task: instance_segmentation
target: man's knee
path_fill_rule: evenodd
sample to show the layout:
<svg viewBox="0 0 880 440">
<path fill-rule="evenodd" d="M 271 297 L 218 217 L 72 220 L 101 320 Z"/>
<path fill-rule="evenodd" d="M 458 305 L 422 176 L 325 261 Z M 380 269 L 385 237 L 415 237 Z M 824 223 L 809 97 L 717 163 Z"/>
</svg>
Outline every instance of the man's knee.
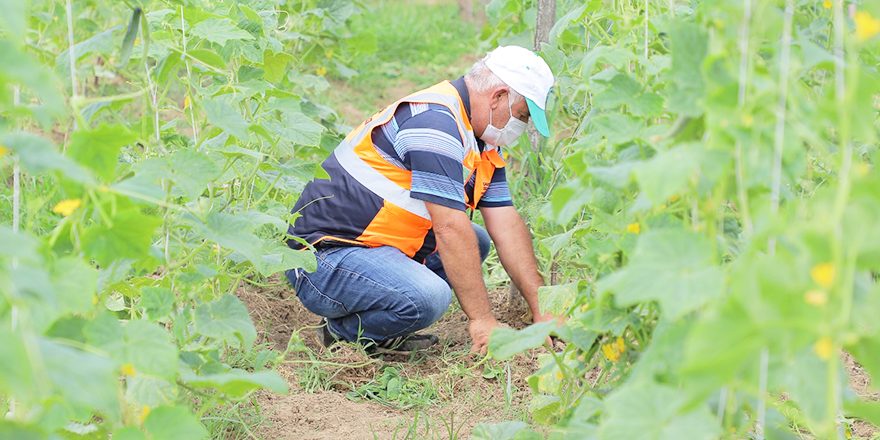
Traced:
<svg viewBox="0 0 880 440">
<path fill-rule="evenodd" d="M 476 223 L 472 223 L 473 228 L 477 237 L 478 243 L 479 253 L 481 261 L 485 261 L 490 251 L 491 243 L 491 238 L 486 229 Z"/>
<path fill-rule="evenodd" d="M 425 328 L 438 320 L 448 310 L 452 297 L 452 292 L 449 286 L 445 281 L 438 277 L 434 277 L 429 281 L 426 279 L 422 279 L 414 291 L 407 295 L 408 299 L 407 303 L 404 307 L 403 314 L 406 318 L 412 319 L 416 328 L 412 331 Z"/>
</svg>

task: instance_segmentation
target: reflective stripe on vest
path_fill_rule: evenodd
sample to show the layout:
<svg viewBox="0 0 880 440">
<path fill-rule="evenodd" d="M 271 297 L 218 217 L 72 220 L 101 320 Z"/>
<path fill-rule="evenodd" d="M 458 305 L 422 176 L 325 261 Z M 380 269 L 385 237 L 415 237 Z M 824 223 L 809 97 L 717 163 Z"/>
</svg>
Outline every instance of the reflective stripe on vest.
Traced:
<svg viewBox="0 0 880 440">
<path fill-rule="evenodd" d="M 462 164 L 469 169 L 476 169 L 475 165 L 480 162 L 478 148 L 473 132 L 457 91 L 451 83 L 443 82 L 432 87 L 405 97 L 384 109 L 363 123 L 349 134 L 333 152 L 343 168 L 361 184 L 386 201 L 426 220 L 431 219 L 424 201 L 410 197 L 411 172 L 397 167 L 389 163 L 376 152 L 371 137 L 373 129 L 390 121 L 399 105 L 406 102 L 431 103 L 442 105 L 450 110 L 454 116 L 465 148 L 466 156 Z"/>
</svg>

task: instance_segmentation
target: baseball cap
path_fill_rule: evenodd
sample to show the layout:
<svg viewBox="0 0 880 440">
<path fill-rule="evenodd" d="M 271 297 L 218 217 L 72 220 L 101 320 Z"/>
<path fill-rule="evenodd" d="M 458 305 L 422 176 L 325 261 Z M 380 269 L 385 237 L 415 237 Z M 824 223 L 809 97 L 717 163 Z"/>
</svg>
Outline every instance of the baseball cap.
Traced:
<svg viewBox="0 0 880 440">
<path fill-rule="evenodd" d="M 501 46 L 488 53 L 484 60 L 487 67 L 506 84 L 525 97 L 530 112 L 530 116 L 539 133 L 545 137 L 549 137 L 549 130 L 545 110 L 547 100 L 554 81 L 552 71 L 545 61 L 535 52 L 519 46 Z"/>
</svg>

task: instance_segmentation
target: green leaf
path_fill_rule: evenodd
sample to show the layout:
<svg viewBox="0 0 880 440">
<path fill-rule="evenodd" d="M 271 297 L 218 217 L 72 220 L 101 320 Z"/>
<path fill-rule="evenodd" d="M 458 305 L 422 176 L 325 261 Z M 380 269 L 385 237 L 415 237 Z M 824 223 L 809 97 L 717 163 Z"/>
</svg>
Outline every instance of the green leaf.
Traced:
<svg viewBox="0 0 880 440">
<path fill-rule="evenodd" d="M 687 146 L 681 146 L 670 150 L 659 153 L 634 169 L 634 174 L 642 191 L 655 206 L 665 205 L 671 196 L 679 194 L 685 190 L 698 166 L 695 149 Z"/>
<path fill-rule="evenodd" d="M 649 118 L 658 116 L 662 113 L 664 101 L 663 97 L 655 93 L 647 92 L 641 94 L 634 100 L 628 103 L 630 110 L 634 115 Z"/>
<path fill-rule="evenodd" d="M 48 438 L 46 433 L 35 426 L 22 424 L 9 420 L 0 419 L 0 438 L 13 440 L 44 440 Z"/>
<path fill-rule="evenodd" d="M 627 142 L 639 137 L 645 129 L 645 121 L 639 118 L 633 116 L 617 113 L 613 113 L 600 116 L 592 120 L 592 123 L 601 134 L 612 144 L 619 144 Z"/>
<path fill-rule="evenodd" d="M 609 82 L 598 82 L 606 84 L 606 88 L 596 93 L 593 97 L 593 104 L 600 108 L 614 108 L 632 101 L 642 90 L 642 86 L 639 82 L 624 74 L 617 74 Z"/>
<path fill-rule="evenodd" d="M 278 145 L 288 144 L 312 146 L 319 145 L 324 128 L 321 124 L 315 122 L 303 114 L 294 112 L 283 112 L 281 118 L 280 122 L 274 121 L 269 127 L 283 142 Z M 293 153 L 292 149 L 286 149 L 282 152 L 289 153 Z"/>
<path fill-rule="evenodd" d="M 61 112 L 65 106 L 57 85 L 57 81 L 52 72 L 32 57 L 18 49 L 10 39 L 0 39 L 0 80 L 7 84 L 21 84 L 33 91 L 40 99 L 45 107 L 53 112 Z M 23 7 L 27 3 L 17 0 L 0 0 L 9 3 Z M 16 12 L 12 11 L 10 16 L 0 12 L 1 17 L 15 17 Z M 0 90 L 0 100 L 5 95 Z M 23 25 L 27 22 L 23 21 L 18 23 Z"/>
<path fill-rule="evenodd" d="M 78 165 L 70 159 L 60 154 L 49 140 L 39 136 L 23 132 L 10 132 L 0 136 L 0 144 L 12 150 L 17 154 L 25 168 L 34 173 L 40 173 L 48 171 L 58 171 L 70 179 L 84 183 L 91 181 L 88 174 Z"/>
<path fill-rule="evenodd" d="M 556 326 L 556 320 L 552 321 L 536 323 L 529 326 L 522 330 L 517 331 L 509 328 L 497 327 L 492 331 L 488 346 L 488 354 L 496 359 L 503 360 L 509 358 L 518 353 L 541 346 Z"/>
<path fill-rule="evenodd" d="M 262 259 L 263 265 L 260 269 L 261 274 L 268 277 L 275 273 L 297 268 L 301 268 L 308 272 L 314 272 L 317 266 L 316 259 L 313 252 L 302 250 L 294 250 L 283 244 L 273 242 L 264 249 L 264 254 Z"/>
<path fill-rule="evenodd" d="M 685 403 L 686 398 L 684 393 L 674 388 L 651 383 L 653 384 L 631 384 L 620 388 L 608 397 L 605 403 L 607 417 L 600 426 L 600 439 L 605 440 L 633 439 L 656 440 L 712 440 L 722 433 L 713 415 L 703 406 L 688 412 Z"/>
<path fill-rule="evenodd" d="M 702 113 L 700 103 L 705 95 L 703 73 L 703 63 L 708 52 L 708 43 L 709 39 L 705 31 L 693 23 L 679 21 L 670 26 L 670 33 L 672 49 L 672 66 L 669 74 L 672 81 L 670 87 L 670 99 L 669 106 L 671 110 L 685 116 L 697 117 Z"/>
<path fill-rule="evenodd" d="M 148 159 L 136 164 L 133 168 L 139 176 L 155 180 L 170 179 L 176 184 L 188 199 L 195 200 L 205 191 L 207 184 L 219 177 L 222 171 L 208 156 L 191 149 L 182 149 L 175 152 L 169 157 L 161 157 Z"/>
<path fill-rule="evenodd" d="M 223 46 L 230 40 L 248 40 L 255 39 L 253 35 L 235 25 L 230 19 L 226 18 L 219 19 L 212 17 L 198 23 L 191 28 L 192 35 L 200 37 Z"/>
<path fill-rule="evenodd" d="M 258 270 L 262 265 L 262 243 L 252 232 L 255 225 L 244 218 L 228 214 L 213 212 L 207 214 L 206 223 L 193 218 L 197 232 L 204 238 L 240 253 L 252 263 Z"/>
<path fill-rule="evenodd" d="M 137 140 L 137 136 L 130 132 L 127 127 L 120 125 L 112 125 L 102 124 L 97 129 L 88 131 L 77 131 L 72 136 L 68 152 L 70 156 L 82 165 L 91 169 L 105 181 L 112 181 L 115 175 L 118 155 L 121 148 Z"/>
<path fill-rule="evenodd" d="M 192 50 L 188 50 L 187 54 L 204 64 L 222 71 L 226 70 L 227 66 L 223 58 L 214 51 L 203 49 L 196 49 Z"/>
<path fill-rule="evenodd" d="M 144 422 L 144 427 L 154 440 L 200 440 L 206 438 L 209 434 L 196 417 L 183 407 L 160 407 L 151 410 Z"/>
<path fill-rule="evenodd" d="M 104 414 L 105 418 L 113 423 L 118 423 L 121 417 L 118 398 L 118 382 L 117 371 L 113 363 L 107 358 L 52 342 L 46 339 L 40 339 L 38 345 L 54 396 L 67 404 L 74 412 L 74 418 L 87 418 L 96 412 Z"/>
<path fill-rule="evenodd" d="M 202 106 L 208 118 L 213 124 L 241 140 L 247 141 L 248 137 L 247 131 L 250 124 L 234 109 L 226 102 L 217 98 L 202 100 Z"/>
<path fill-rule="evenodd" d="M 256 338 L 256 332 L 247 310 L 239 299 L 231 295 L 226 295 L 214 301 L 198 306 L 195 311 L 194 324 L 196 332 L 204 336 L 225 341 L 238 341 L 243 350 L 248 351 Z"/>
<path fill-rule="evenodd" d="M 121 429 L 113 434 L 113 440 L 148 440 L 145 434 L 136 427 L 132 426 L 128 426 Z"/>
<path fill-rule="evenodd" d="M 89 54 L 93 53 L 104 54 L 112 54 L 116 46 L 115 34 L 123 29 L 123 25 L 119 25 L 105 31 L 99 33 L 88 39 L 75 44 L 74 46 L 74 55 L 77 61 Z M 55 68 L 56 72 L 65 77 L 70 78 L 70 59 L 69 48 L 57 56 L 55 60 Z"/>
<path fill-rule="evenodd" d="M 175 303 L 175 297 L 173 292 L 169 289 L 152 287 L 144 287 L 142 290 L 141 299 L 137 306 L 144 308 L 148 316 L 152 319 L 160 318 L 168 315 L 173 310 Z"/>
<path fill-rule="evenodd" d="M 633 305 L 645 300 L 655 300 L 660 303 L 662 311 L 670 318 L 678 318 L 702 306 L 722 294 L 724 286 L 724 275 L 720 268 L 716 265 L 712 245 L 704 236 L 681 230 L 662 230 L 641 235 L 629 265 L 625 268 L 600 281 L 598 285 L 600 292 L 615 292 L 617 303 L 624 305 Z"/>
<path fill-rule="evenodd" d="M 544 286 L 540 287 L 538 295 L 540 310 L 545 313 L 549 313 L 553 315 L 560 315 L 566 312 L 572 305 L 578 294 L 578 282 L 574 282 L 562 285 Z"/>
<path fill-rule="evenodd" d="M 60 258 L 54 265 L 52 276 L 53 282 L 59 294 L 56 298 L 60 314 L 69 313 L 85 313 L 91 311 L 93 306 L 93 300 L 95 296 L 98 277 L 97 269 L 83 261 L 80 257 L 69 256 Z"/>
<path fill-rule="evenodd" d="M 872 403 L 857 401 L 844 403 L 844 409 L 848 415 L 862 420 L 875 426 L 880 426 L 880 404 L 872 402 Z"/>
<path fill-rule="evenodd" d="M 239 369 L 232 369 L 231 371 L 223 373 L 200 376 L 186 374 L 182 375 L 182 379 L 194 386 L 208 388 L 216 388 L 220 391 L 232 397 L 239 397 L 243 396 L 250 391 L 257 389 L 264 388 L 280 394 L 287 394 L 289 390 L 287 382 L 274 371 L 267 371 L 249 372 Z"/>
<path fill-rule="evenodd" d="M 265 79 L 273 83 L 277 83 L 283 80 L 287 75 L 287 65 L 296 59 L 291 55 L 284 52 L 274 53 L 270 50 L 266 50 L 264 54 L 262 67 L 265 72 Z"/>
<path fill-rule="evenodd" d="M 177 361 L 178 355 L 176 346 L 171 343 L 169 333 L 157 324 L 142 320 L 130 320 L 123 328 L 115 316 L 108 312 L 103 312 L 83 329 L 89 344 L 104 349 L 119 365 L 130 364 L 134 367 L 136 372 L 142 372 L 173 380 L 177 371 Z"/>
<path fill-rule="evenodd" d="M 517 421 L 510 421 L 496 424 L 489 424 L 481 423 L 475 426 L 469 440 L 512 440 L 517 433 L 529 427 L 525 422 Z"/>
<path fill-rule="evenodd" d="M 880 356 L 877 355 L 880 353 L 880 336 L 874 336 L 872 337 L 863 337 L 857 343 L 847 346 L 847 350 L 868 372 L 870 376 L 876 381 L 880 381 Z M 877 295 L 879 292 L 875 290 L 870 294 Z"/>
<path fill-rule="evenodd" d="M 165 405 L 172 405 L 177 401 L 180 389 L 175 380 L 171 381 L 156 377 L 140 374 L 135 374 L 135 376 L 126 378 L 126 389 L 125 396 L 127 400 L 141 408 L 146 405 L 153 408 Z"/>
<path fill-rule="evenodd" d="M 28 354 L 21 336 L 20 331 L 16 332 L 11 331 L 11 323 L 7 321 L 0 321 L 0 338 L 3 342 L 0 346 L 0 359 L 4 360 L 0 365 L 0 389 L 2 389 L 12 397 L 23 399 L 27 402 L 35 402 L 39 396 L 36 379 L 33 374 L 32 368 L 28 360 Z"/>
<path fill-rule="evenodd" d="M 97 261 L 103 266 L 108 266 L 115 260 L 128 258 L 137 259 L 141 258 L 148 253 L 152 242 L 152 233 L 161 223 L 160 219 L 140 214 L 135 210 L 128 210 L 117 213 L 112 219 L 113 223 L 111 226 L 100 224 L 89 227 L 82 233 L 82 243 L 84 252 L 91 258 Z"/>
<path fill-rule="evenodd" d="M 5 30 L 4 35 L 7 38 L 18 40 L 20 41 L 24 36 L 27 25 L 27 13 L 30 1 L 26 0 L 0 0 L 0 29 Z"/>
</svg>

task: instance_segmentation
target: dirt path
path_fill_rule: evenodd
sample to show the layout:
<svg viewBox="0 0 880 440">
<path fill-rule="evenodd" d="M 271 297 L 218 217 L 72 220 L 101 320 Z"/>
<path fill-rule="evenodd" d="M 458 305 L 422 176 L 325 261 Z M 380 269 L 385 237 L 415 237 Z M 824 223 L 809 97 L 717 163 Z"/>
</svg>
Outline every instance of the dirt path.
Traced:
<svg viewBox="0 0 880 440">
<path fill-rule="evenodd" d="M 441 341 L 437 349 L 415 356 L 387 356 L 382 359 L 366 358 L 351 346 L 330 353 L 319 346 L 313 329 L 307 328 L 318 322 L 319 317 L 306 310 L 293 295 L 292 289 L 284 285 L 265 289 L 249 285 L 239 289 L 238 294 L 247 307 L 260 333 L 260 342 L 283 352 L 295 332 L 305 346 L 304 350 L 291 353 L 279 372 L 288 380 L 291 392 L 287 397 L 263 392 L 258 398 L 269 423 L 259 433 L 263 438 L 305 440 L 358 440 L 420 438 L 433 439 L 468 438 L 474 426 L 482 422 L 498 422 L 524 418 L 531 393 L 525 380 L 537 367 L 535 356 L 521 356 L 507 363 L 474 366 L 476 360 L 468 355 L 469 341 L 465 316 L 461 310 L 455 308 L 426 331 L 438 335 Z M 506 290 L 491 293 L 494 308 L 500 319 L 517 328 L 524 327 L 523 310 L 517 304 L 514 311 L 506 303 Z M 379 377 L 389 368 L 395 371 L 401 385 L 401 398 L 386 400 L 377 390 Z M 376 398 L 364 398 L 368 393 L 369 389 Z M 277 283 L 281 280 L 274 276 L 271 282 Z"/>
</svg>

